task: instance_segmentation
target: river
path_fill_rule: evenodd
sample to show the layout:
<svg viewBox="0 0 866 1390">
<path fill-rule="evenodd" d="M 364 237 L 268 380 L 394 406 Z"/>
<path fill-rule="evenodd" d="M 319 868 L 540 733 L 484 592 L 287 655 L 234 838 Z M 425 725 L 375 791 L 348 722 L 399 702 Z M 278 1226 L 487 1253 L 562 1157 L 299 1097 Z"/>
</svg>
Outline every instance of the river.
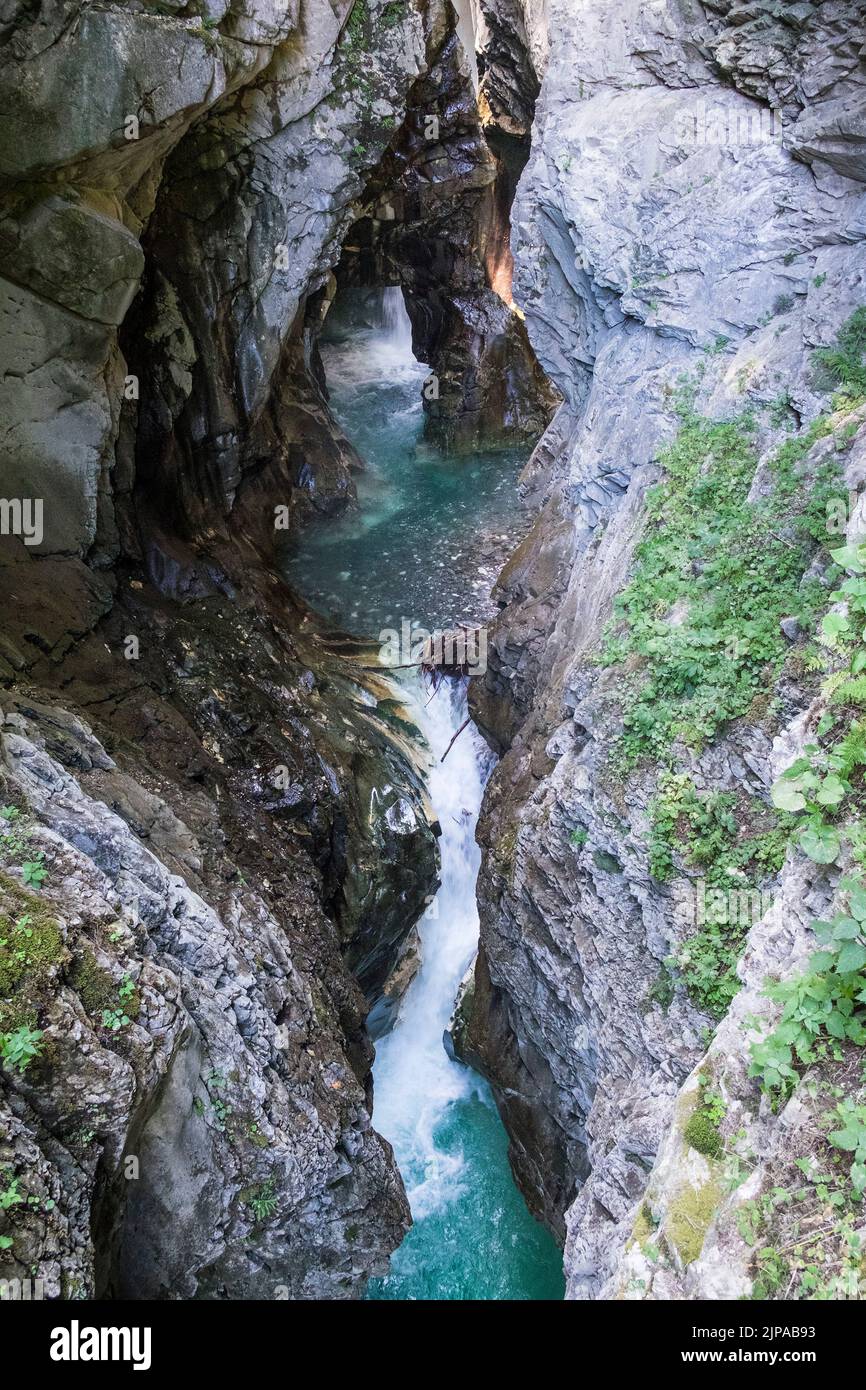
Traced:
<svg viewBox="0 0 866 1390">
<path fill-rule="evenodd" d="M 374 1125 L 392 1143 L 411 1206 L 414 1226 L 392 1259 L 389 1276 L 371 1282 L 367 1297 L 380 1300 L 562 1299 L 561 1256 L 551 1236 L 530 1215 L 510 1175 L 505 1134 L 488 1086 L 476 1073 L 448 1057 L 442 1041 L 458 987 L 478 944 L 475 885 L 481 859 L 474 833 L 491 756 L 471 725 L 458 737 L 443 763 L 440 759 L 466 716 L 465 689 L 445 680 L 433 696 L 414 673 L 401 673 L 399 681 L 406 704 L 429 746 L 429 792 L 441 826 L 441 888 L 419 927 L 423 965 L 405 996 L 394 1029 L 378 1042 L 374 1074 Z M 408 320 L 399 290 L 389 289 L 377 301 L 355 295 L 356 315 L 338 317 L 322 352 L 333 412 L 368 466 L 359 483 L 359 511 L 306 532 L 287 567 L 292 582 L 317 608 L 359 635 L 374 636 L 404 620 L 429 629 L 488 617 L 491 581 L 524 526 L 516 502 L 516 474 L 525 457 L 518 450 L 450 459 L 420 449 L 421 387 L 428 370 L 413 358 Z"/>
</svg>

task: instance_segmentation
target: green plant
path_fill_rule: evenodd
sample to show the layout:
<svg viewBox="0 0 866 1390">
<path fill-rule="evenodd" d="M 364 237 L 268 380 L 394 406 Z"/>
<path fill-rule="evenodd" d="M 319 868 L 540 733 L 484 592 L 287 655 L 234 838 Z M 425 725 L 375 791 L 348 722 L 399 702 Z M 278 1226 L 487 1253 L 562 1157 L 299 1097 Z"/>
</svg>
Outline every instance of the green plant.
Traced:
<svg viewBox="0 0 866 1390">
<path fill-rule="evenodd" d="M 5 1064 L 23 1074 L 33 1059 L 39 1056 L 42 1048 L 43 1032 L 23 1025 L 13 1031 L 0 1034 L 0 1058 Z"/>
<path fill-rule="evenodd" d="M 796 476 L 790 450 L 775 468 L 776 489 L 766 498 L 748 500 L 757 464 L 756 424 L 750 414 L 726 421 L 709 421 L 695 413 L 691 385 L 682 386 L 676 403 L 682 426 L 676 439 L 660 458 L 666 477 L 648 496 L 646 536 L 636 549 L 634 577 L 617 599 L 600 658 L 608 665 L 637 660 L 638 673 L 623 678 L 623 731 L 614 762 L 626 772 L 647 756 L 667 763 L 675 739 L 699 750 L 725 722 L 745 713 L 788 654 L 779 625 L 781 618 L 795 613 L 807 624 L 818 610 L 822 586 L 802 579 L 824 524 L 830 469 L 812 485 Z"/>
<path fill-rule="evenodd" d="M 738 923 L 730 927 L 711 921 L 689 936 L 677 953 L 674 962 L 681 972 L 690 996 L 699 1007 L 716 1019 L 723 1017 L 740 987 L 736 974 L 736 967 L 744 944 L 746 929 Z"/>
<path fill-rule="evenodd" d="M 773 1247 L 765 1247 L 757 1253 L 757 1277 L 753 1285 L 752 1299 L 763 1300 L 768 1298 L 787 1283 L 789 1275 L 789 1265 L 783 1254 Z"/>
<path fill-rule="evenodd" d="M 778 428 L 785 423 L 791 412 L 793 404 L 790 392 L 786 389 L 776 399 L 769 408 L 770 419 L 773 426 Z"/>
<path fill-rule="evenodd" d="M 866 1190 L 866 1106 L 849 1098 L 842 1101 L 836 1108 L 831 1119 L 839 1126 L 832 1130 L 828 1136 L 830 1144 L 835 1148 L 851 1155 L 852 1163 L 850 1174 L 851 1183 L 857 1197 L 861 1198 Z"/>
<path fill-rule="evenodd" d="M 102 1010 L 101 1021 L 103 1027 L 112 1032 L 118 1032 L 132 1022 L 131 1018 L 120 1008 L 116 1008 L 110 1009 L 106 1008 Z"/>
<path fill-rule="evenodd" d="M 391 28 L 400 24 L 406 16 L 406 0 L 389 0 L 389 3 L 384 6 L 379 15 L 379 21 L 385 28 Z"/>
<path fill-rule="evenodd" d="M 863 359 L 866 354 L 866 306 L 860 306 L 839 331 L 836 344 L 832 347 L 818 350 L 814 355 L 816 363 L 826 371 L 835 385 L 856 396 L 866 395 L 866 364 Z"/>
<path fill-rule="evenodd" d="M 783 1006 L 778 1023 L 764 1039 L 751 1044 L 751 1075 L 759 1077 L 765 1090 L 788 1094 L 799 1078 L 799 1068 L 827 1058 L 842 1059 L 841 1043 L 847 1041 L 862 1047 L 866 1044 L 866 892 L 860 881 L 846 877 L 839 885 L 848 896 L 848 910 L 839 913 L 829 921 L 816 921 L 812 926 L 823 949 L 813 954 L 805 971 L 788 980 L 768 984 L 764 989 L 769 998 Z"/>
<path fill-rule="evenodd" d="M 366 0 L 355 0 L 354 4 L 344 29 L 343 40 L 346 49 L 353 54 L 362 51 L 366 46 L 371 20 L 370 14 Z"/>
<path fill-rule="evenodd" d="M 251 1208 L 257 1222 L 261 1222 L 269 1218 L 278 1207 L 278 1198 L 274 1191 L 274 1179 L 270 1178 L 265 1182 L 247 1190 L 243 1198 L 245 1204 Z"/>
<path fill-rule="evenodd" d="M 827 613 L 822 622 L 824 646 L 846 657 L 846 665 L 828 678 L 823 687 L 831 707 L 848 709 L 850 717 L 840 720 L 831 709 L 818 724 L 817 740 L 805 746 L 803 755 L 787 768 L 772 789 L 773 804 L 799 818 L 798 841 L 802 850 L 818 864 L 835 863 L 846 841 L 854 850 L 856 859 L 862 852 L 861 808 L 866 802 L 864 771 L 866 767 L 866 719 L 859 713 L 866 705 L 866 643 L 861 639 L 866 626 L 866 545 L 847 544 L 831 551 L 835 564 L 848 573 L 841 586 L 830 594 L 832 602 L 844 605 L 844 609 Z"/>
<path fill-rule="evenodd" d="M 24 1204 L 26 1200 L 25 1196 L 20 1192 L 19 1179 L 13 1176 L 4 1189 L 0 1190 L 0 1210 L 8 1210 L 17 1205 Z M 9 1177 L 9 1170 L 7 1170 L 4 1176 Z"/>
<path fill-rule="evenodd" d="M 44 851 L 39 851 L 34 859 L 24 862 L 22 866 L 22 880 L 25 885 L 38 891 L 48 876 L 48 871 L 44 865 Z"/>
<path fill-rule="evenodd" d="M 9 857 L 17 857 L 24 852 L 25 847 L 29 832 L 22 822 L 22 813 L 19 808 L 13 805 L 5 805 L 0 810 L 0 846 Z"/>
<path fill-rule="evenodd" d="M 688 775 L 662 772 L 650 811 L 649 858 L 651 875 L 663 883 L 674 877 L 676 855 L 702 874 L 692 893 L 695 907 L 693 926 L 671 963 L 676 965 L 694 1002 L 715 1017 L 722 1017 L 739 987 L 735 969 L 747 930 L 755 918 L 755 902 L 763 912 L 765 895 L 759 887 L 780 869 L 787 841 L 786 827 L 763 803 L 729 793 L 698 792 Z M 717 915 L 712 910 L 715 898 L 720 898 L 726 910 Z"/>
<path fill-rule="evenodd" d="M 756 419 L 749 411 L 729 420 L 708 420 L 695 410 L 696 382 L 683 378 L 674 399 L 681 426 L 672 444 L 659 455 L 664 479 L 647 497 L 647 530 L 636 550 L 634 576 L 616 600 L 599 659 L 606 665 L 631 662 L 619 683 L 623 708 L 623 732 L 613 762 L 624 773 L 647 757 L 669 764 L 673 742 L 700 750 L 726 722 L 744 714 L 779 672 L 789 650 L 778 625 L 783 617 L 796 616 L 808 628 L 826 603 L 821 583 L 804 578 L 817 545 L 827 543 L 827 503 L 838 484 L 839 466 L 832 456 L 824 457 L 809 478 L 800 466 L 817 443 L 833 431 L 830 417 L 824 414 L 779 447 L 767 466 L 770 486 L 751 496 L 759 455 Z M 863 307 L 841 328 L 835 347 L 816 354 L 816 360 L 844 393 L 866 393 L 866 311 Z"/>
<path fill-rule="evenodd" d="M 267 1137 L 261 1130 L 257 1122 L 253 1121 L 248 1125 L 246 1133 L 251 1142 L 260 1148 L 265 1148 L 269 1147 L 269 1142 Z"/>
<path fill-rule="evenodd" d="M 588 837 L 588 833 L 585 827 L 581 826 L 577 826 L 571 833 L 569 837 L 570 843 L 581 849 L 586 844 Z"/>
</svg>

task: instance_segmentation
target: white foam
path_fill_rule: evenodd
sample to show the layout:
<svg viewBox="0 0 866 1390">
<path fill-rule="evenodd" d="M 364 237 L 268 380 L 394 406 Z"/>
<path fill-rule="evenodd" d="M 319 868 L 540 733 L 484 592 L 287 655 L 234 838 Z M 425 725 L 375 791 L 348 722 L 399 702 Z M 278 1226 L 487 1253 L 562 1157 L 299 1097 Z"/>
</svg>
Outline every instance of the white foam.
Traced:
<svg viewBox="0 0 866 1390">
<path fill-rule="evenodd" d="M 393 1144 L 415 1218 L 420 1218 L 461 1195 L 462 1157 L 437 1146 L 436 1135 L 452 1103 L 478 1093 L 479 1083 L 474 1073 L 448 1057 L 442 1041 L 460 982 L 476 950 L 479 927 L 474 888 L 481 857 L 474 836 L 489 755 L 472 725 L 462 732 L 443 763 L 439 760 L 466 717 L 465 691 L 445 680 L 432 700 L 416 677 L 403 684 L 409 689 L 412 714 L 431 746 L 429 792 L 440 823 L 441 883 L 433 909 L 420 922 L 422 968 L 405 996 L 395 1029 L 378 1043 L 374 1075 L 374 1125 Z"/>
</svg>

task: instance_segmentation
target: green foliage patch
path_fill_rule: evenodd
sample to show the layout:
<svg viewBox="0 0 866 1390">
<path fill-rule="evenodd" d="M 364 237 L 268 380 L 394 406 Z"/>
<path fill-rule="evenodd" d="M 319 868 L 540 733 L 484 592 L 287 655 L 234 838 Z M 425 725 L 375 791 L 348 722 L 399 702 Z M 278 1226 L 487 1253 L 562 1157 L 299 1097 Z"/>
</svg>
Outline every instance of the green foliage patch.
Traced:
<svg viewBox="0 0 866 1390">
<path fill-rule="evenodd" d="M 617 598 L 600 659 L 606 665 L 629 662 L 639 670 L 624 677 L 623 734 L 615 757 L 620 770 L 627 771 L 646 758 L 667 762 L 675 739 L 696 750 L 710 741 L 724 723 L 747 713 L 753 701 L 780 670 L 788 648 L 779 626 L 781 618 L 794 615 L 804 627 L 815 620 L 825 592 L 818 581 L 803 580 L 817 541 L 826 531 L 826 507 L 838 470 L 827 463 L 814 481 L 800 475 L 796 465 L 811 445 L 780 451 L 773 464 L 768 495 L 749 500 L 758 462 L 757 425 L 751 413 L 720 421 L 704 419 L 694 408 L 695 383 L 682 382 L 677 397 L 680 433 L 659 458 L 665 477 L 647 496 L 647 532 L 636 550 L 633 579 Z"/>
<path fill-rule="evenodd" d="M 787 828 L 772 810 L 756 799 L 720 792 L 698 792 L 688 774 L 661 773 L 658 791 L 650 809 L 649 868 L 656 879 L 664 883 L 674 877 L 675 853 L 700 875 L 700 891 L 717 889 L 728 897 L 733 910 L 720 915 L 711 913 L 696 921 L 676 956 L 667 962 L 678 969 L 694 1003 L 717 1019 L 724 1015 L 740 985 L 735 970 L 747 931 L 755 917 L 738 909 L 760 899 L 763 886 L 780 870 L 787 847 Z"/>
</svg>

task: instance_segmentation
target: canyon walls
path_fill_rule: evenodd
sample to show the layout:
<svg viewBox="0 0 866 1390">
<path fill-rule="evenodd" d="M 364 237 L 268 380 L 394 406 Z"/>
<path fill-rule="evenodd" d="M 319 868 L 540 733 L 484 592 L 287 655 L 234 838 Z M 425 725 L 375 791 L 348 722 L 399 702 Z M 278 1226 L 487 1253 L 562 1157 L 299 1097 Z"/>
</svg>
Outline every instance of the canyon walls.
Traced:
<svg viewBox="0 0 866 1390">
<path fill-rule="evenodd" d="M 511 1140 L 512 1166 L 532 1208 L 564 1241 L 570 1297 L 740 1297 L 761 1283 L 742 1215 L 820 1150 L 831 1082 L 819 1069 L 781 1109 L 751 1079 L 749 1043 L 778 1013 L 762 992 L 767 976 L 789 978 L 802 968 L 840 874 L 788 847 L 770 800 L 770 785 L 814 733 L 825 706 L 812 633 L 835 584 L 826 545 L 840 545 L 863 477 L 863 407 L 841 373 L 820 368 L 866 297 L 863 5 L 550 2 L 548 40 L 505 64 L 510 75 L 547 50 L 529 157 L 514 207 L 515 290 L 536 354 L 565 401 L 525 473 L 525 490 L 540 511 L 533 532 L 500 576 L 489 672 L 472 692 L 475 718 L 501 756 L 482 812 L 481 947 L 474 988 L 462 1011 L 463 1049 L 491 1078 Z M 701 894 L 723 883 L 768 894 L 748 920 L 696 916 Z M 514 33 L 516 5 L 483 4 L 492 34 Z M 820 486 L 844 500 L 845 523 L 829 535 Z M 844 1239 L 836 1230 L 827 1259 L 844 1268 Z M 779 520 L 747 533 L 764 504 Z M 856 1096 L 856 1071 L 835 1081 Z"/>
</svg>

